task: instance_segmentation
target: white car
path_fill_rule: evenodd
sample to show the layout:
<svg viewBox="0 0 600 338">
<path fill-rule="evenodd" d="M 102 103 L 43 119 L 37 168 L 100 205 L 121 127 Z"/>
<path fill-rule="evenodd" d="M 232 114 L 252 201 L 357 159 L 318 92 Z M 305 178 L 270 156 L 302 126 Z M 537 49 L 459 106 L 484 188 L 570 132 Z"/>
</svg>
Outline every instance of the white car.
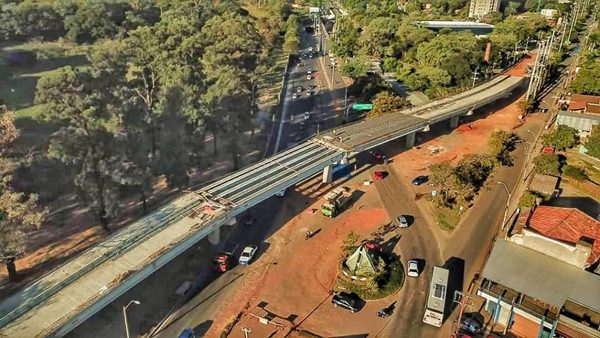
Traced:
<svg viewBox="0 0 600 338">
<path fill-rule="evenodd" d="M 418 261 L 413 259 L 409 259 L 407 263 L 407 275 L 410 277 L 418 277 L 419 275 Z"/>
<path fill-rule="evenodd" d="M 292 98 L 295 99 L 298 97 L 297 93 L 293 93 Z"/>
<path fill-rule="evenodd" d="M 405 228 L 409 226 L 407 218 L 403 215 L 401 215 L 396 218 L 397 223 L 400 228 Z"/>
<path fill-rule="evenodd" d="M 309 47 L 308 49 L 310 53 L 311 52 L 313 51 L 313 47 Z"/>
<path fill-rule="evenodd" d="M 304 115 L 304 120 L 309 120 L 310 118 L 310 112 L 305 112 Z"/>
<path fill-rule="evenodd" d="M 307 72 L 307 74 L 310 74 L 308 75 L 312 74 L 312 70 L 308 69 Z"/>
<path fill-rule="evenodd" d="M 285 195 L 286 189 L 284 189 L 275 193 L 275 196 L 280 197 L 284 197 Z"/>
<path fill-rule="evenodd" d="M 307 80 L 311 80 L 312 79 L 311 75 L 307 75 L 306 78 Z"/>
<path fill-rule="evenodd" d="M 257 251 L 257 246 L 253 245 L 250 245 L 245 247 L 240 256 L 238 261 L 240 265 L 248 265 Z"/>
</svg>

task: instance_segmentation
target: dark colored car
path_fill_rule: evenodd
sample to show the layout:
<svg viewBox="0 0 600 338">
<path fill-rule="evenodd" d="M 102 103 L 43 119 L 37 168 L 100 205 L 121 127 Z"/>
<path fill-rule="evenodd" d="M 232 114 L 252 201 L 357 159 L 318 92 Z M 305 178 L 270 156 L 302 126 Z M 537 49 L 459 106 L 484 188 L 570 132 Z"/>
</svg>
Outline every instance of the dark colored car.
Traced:
<svg viewBox="0 0 600 338">
<path fill-rule="evenodd" d="M 332 298 L 331 303 L 336 307 L 341 307 L 351 311 L 353 313 L 358 311 L 360 302 L 357 295 L 344 292 L 340 292 L 339 294 L 335 294 Z"/>
<path fill-rule="evenodd" d="M 191 328 L 187 328 L 183 330 L 178 337 L 179 338 L 195 338 L 196 336 L 194 332 Z"/>
<path fill-rule="evenodd" d="M 427 182 L 428 180 L 428 176 L 424 175 L 420 175 L 422 176 L 418 176 L 412 180 L 412 184 L 417 186 Z"/>
<path fill-rule="evenodd" d="M 468 315 L 464 315 L 462 319 L 460 325 L 460 330 L 466 333 L 473 334 L 477 334 L 481 332 L 482 326 L 480 322 L 476 320 L 473 316 Z"/>
</svg>

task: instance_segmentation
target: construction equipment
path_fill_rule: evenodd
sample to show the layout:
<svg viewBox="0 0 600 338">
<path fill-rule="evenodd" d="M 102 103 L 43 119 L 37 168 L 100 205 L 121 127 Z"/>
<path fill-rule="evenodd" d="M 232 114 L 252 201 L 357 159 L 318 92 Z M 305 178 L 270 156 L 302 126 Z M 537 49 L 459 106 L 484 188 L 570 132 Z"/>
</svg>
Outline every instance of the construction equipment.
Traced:
<svg viewBox="0 0 600 338">
<path fill-rule="evenodd" d="M 352 192 L 349 188 L 345 187 L 338 187 L 325 195 L 325 202 L 321 207 L 321 211 L 324 216 L 331 217 L 336 217 L 343 209 L 350 200 L 352 196 Z"/>
<path fill-rule="evenodd" d="M 229 270 L 230 266 L 230 257 L 234 256 L 239 246 L 239 243 L 228 243 L 225 247 L 225 249 L 216 255 L 213 260 L 214 266 L 215 269 L 220 272 L 225 272 Z"/>
</svg>

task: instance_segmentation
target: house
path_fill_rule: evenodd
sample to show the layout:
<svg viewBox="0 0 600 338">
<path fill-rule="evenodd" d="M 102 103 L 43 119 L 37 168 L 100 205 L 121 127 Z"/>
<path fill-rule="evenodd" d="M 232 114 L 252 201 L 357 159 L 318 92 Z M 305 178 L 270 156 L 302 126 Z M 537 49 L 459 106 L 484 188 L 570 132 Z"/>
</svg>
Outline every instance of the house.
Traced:
<svg viewBox="0 0 600 338">
<path fill-rule="evenodd" d="M 570 112 L 589 114 L 600 114 L 600 96 L 575 94 L 572 94 L 569 104 L 568 109 L 569 113 Z"/>
<path fill-rule="evenodd" d="M 485 310 L 489 313 L 494 324 L 505 326 L 513 336 L 528 338 L 547 337 L 570 337 L 574 338 L 593 337 L 600 337 L 600 276 L 529 248 L 503 239 L 497 239 L 482 274 L 483 280 L 476 294 L 485 299 Z"/>
<path fill-rule="evenodd" d="M 482 274 L 483 279 L 477 294 L 485 299 L 485 308 L 495 323 L 503 326 L 514 335 L 521 337 L 600 337 L 600 272 L 597 268 L 600 260 L 600 222 L 592 218 L 575 208 L 564 208 L 548 206 L 539 206 L 522 213 L 515 226 L 505 238 L 496 240 Z"/>
<path fill-rule="evenodd" d="M 559 182 L 559 178 L 554 176 L 536 173 L 531 180 L 527 189 L 538 194 L 551 197 L 557 195 L 558 195 Z"/>
<path fill-rule="evenodd" d="M 525 246 L 576 266 L 582 269 L 586 269 L 596 265 L 600 259 L 600 222 L 575 208 L 568 208 L 549 206 L 539 206 L 525 211 L 521 214 L 515 227 L 507 237 L 509 241 Z"/>
</svg>

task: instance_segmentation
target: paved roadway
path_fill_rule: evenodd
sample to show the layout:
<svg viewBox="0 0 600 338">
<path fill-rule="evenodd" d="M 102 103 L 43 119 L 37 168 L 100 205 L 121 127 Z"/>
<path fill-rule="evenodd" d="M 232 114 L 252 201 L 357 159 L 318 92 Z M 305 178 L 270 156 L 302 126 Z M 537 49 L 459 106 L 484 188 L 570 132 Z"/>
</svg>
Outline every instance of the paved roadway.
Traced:
<svg viewBox="0 0 600 338">
<path fill-rule="evenodd" d="M 297 61 L 292 65 L 282 117 L 283 124 L 281 128 L 280 139 L 275 141 L 278 145 L 278 150 L 281 151 L 317 133 L 317 122 L 320 129 L 329 129 L 342 121 L 338 114 L 328 115 L 324 112 L 332 111 L 334 94 L 327 88 L 328 84 L 323 69 L 323 63 L 317 58 L 315 52 L 315 58 L 303 58 L 301 66 Z M 230 271 L 219 276 L 203 289 L 195 296 L 165 320 L 160 328 L 156 330 L 156 337 L 170 338 L 175 337 L 185 328 L 194 328 L 197 333 L 205 332 L 212 326 L 212 322 L 223 303 L 236 288 L 240 288 L 244 271 L 250 267 L 237 266 Z M 251 231 L 242 226 L 234 231 L 228 240 L 237 243 L 241 246 L 253 243 L 260 243 L 269 236 L 269 230 L 283 220 L 274 219 L 274 215 L 282 216 L 284 213 L 274 211 L 283 208 L 281 201 L 276 198 L 272 198 L 254 207 L 251 211 L 256 218 L 256 227 Z M 309 46 L 316 46 L 316 40 L 314 36 L 307 34 L 302 34 L 302 48 L 305 52 Z M 299 85 L 303 90 L 297 99 L 291 98 Z M 312 85 L 317 87 L 313 95 L 307 96 L 307 88 Z M 312 80 L 306 80 L 307 69 L 313 70 Z M 287 196 L 284 201 L 286 205 L 296 205 Z M 303 114 L 308 111 L 312 113 L 310 119 L 304 120 Z M 343 81 L 337 73 L 335 77 L 338 85 Z"/>
</svg>

